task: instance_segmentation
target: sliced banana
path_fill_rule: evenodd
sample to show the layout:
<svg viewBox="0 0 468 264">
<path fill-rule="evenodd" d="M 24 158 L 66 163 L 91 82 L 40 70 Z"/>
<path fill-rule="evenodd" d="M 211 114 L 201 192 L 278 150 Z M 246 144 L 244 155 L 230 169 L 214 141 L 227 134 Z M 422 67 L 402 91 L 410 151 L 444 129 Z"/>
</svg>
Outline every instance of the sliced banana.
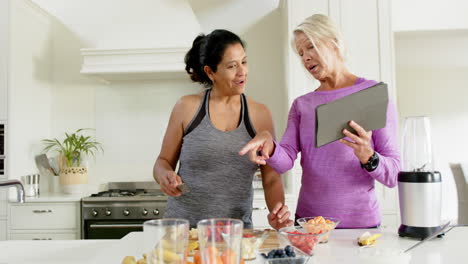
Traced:
<svg viewBox="0 0 468 264">
<path fill-rule="evenodd" d="M 134 256 L 127 256 L 122 260 L 122 264 L 136 264 L 136 260 Z"/>
<path fill-rule="evenodd" d="M 358 239 L 358 241 L 357 241 L 359 246 L 365 246 L 374 245 L 376 241 L 382 234 L 378 233 L 379 234 L 373 234 L 373 235 L 368 232 L 364 232 Z"/>
</svg>

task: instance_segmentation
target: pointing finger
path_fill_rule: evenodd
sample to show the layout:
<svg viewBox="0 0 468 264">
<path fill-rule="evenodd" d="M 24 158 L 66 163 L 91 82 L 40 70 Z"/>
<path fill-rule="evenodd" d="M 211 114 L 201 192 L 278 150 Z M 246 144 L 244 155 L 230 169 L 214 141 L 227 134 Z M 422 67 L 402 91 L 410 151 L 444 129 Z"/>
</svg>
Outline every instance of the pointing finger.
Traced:
<svg viewBox="0 0 468 264">
<path fill-rule="evenodd" d="M 252 140 L 246 144 L 239 152 L 239 155 L 244 155 L 248 152 L 254 149 L 257 149 L 260 144 L 259 143 L 254 141 L 255 140 Z"/>
</svg>

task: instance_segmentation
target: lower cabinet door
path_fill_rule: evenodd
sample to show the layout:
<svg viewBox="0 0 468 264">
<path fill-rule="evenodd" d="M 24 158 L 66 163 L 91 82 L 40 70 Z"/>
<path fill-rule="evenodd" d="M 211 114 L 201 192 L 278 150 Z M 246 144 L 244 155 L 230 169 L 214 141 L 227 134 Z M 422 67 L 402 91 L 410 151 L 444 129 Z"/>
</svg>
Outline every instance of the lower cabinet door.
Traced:
<svg viewBox="0 0 468 264">
<path fill-rule="evenodd" d="M 73 240 L 78 239 L 76 233 L 10 233 L 10 240 Z"/>
<path fill-rule="evenodd" d="M 265 200 L 254 200 L 253 204 L 252 219 L 253 223 L 253 227 L 257 229 L 269 228 L 270 226 L 267 217 L 269 213 Z"/>
<path fill-rule="evenodd" d="M 0 241 L 6 240 L 7 236 L 6 233 L 7 235 L 7 221 L 5 220 L 0 220 Z"/>
</svg>

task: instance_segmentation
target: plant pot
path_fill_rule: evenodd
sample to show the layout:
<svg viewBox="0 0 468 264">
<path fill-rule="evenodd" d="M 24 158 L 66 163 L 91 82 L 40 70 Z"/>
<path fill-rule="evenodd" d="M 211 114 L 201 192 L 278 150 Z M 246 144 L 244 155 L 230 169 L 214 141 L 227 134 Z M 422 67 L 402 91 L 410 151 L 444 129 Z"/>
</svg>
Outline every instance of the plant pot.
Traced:
<svg viewBox="0 0 468 264">
<path fill-rule="evenodd" d="M 62 187 L 62 192 L 69 194 L 79 194 L 84 192 L 88 181 L 88 172 L 86 167 L 69 167 L 61 170 L 59 176 L 59 181 Z"/>
</svg>

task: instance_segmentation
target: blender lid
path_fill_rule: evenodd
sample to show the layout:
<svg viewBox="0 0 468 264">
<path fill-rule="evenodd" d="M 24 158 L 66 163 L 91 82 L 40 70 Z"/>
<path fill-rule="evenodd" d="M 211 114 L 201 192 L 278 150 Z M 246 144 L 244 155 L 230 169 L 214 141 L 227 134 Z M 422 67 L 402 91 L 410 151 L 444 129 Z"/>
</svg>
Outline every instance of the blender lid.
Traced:
<svg viewBox="0 0 468 264">
<path fill-rule="evenodd" d="M 407 171 L 403 171 L 398 173 L 398 182 L 422 183 L 436 183 L 441 182 L 441 176 L 440 172 L 436 171 L 432 172 L 426 171 L 413 171 L 415 172 L 410 171 L 406 172 Z"/>
</svg>

